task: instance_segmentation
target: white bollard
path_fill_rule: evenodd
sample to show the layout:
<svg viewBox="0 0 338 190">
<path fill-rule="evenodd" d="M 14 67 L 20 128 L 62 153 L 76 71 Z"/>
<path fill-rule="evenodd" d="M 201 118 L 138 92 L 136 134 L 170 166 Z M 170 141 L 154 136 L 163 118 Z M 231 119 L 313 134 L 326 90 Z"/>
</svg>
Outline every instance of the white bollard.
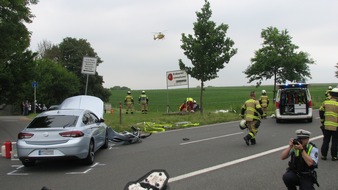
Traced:
<svg viewBox="0 0 338 190">
<path fill-rule="evenodd" d="M 5 145 L 2 145 L 1 148 L 1 156 L 4 157 L 6 156 L 6 150 Z"/>
<path fill-rule="evenodd" d="M 12 147 L 11 156 L 11 160 L 18 160 L 17 149 L 16 142 L 12 142 Z"/>
</svg>

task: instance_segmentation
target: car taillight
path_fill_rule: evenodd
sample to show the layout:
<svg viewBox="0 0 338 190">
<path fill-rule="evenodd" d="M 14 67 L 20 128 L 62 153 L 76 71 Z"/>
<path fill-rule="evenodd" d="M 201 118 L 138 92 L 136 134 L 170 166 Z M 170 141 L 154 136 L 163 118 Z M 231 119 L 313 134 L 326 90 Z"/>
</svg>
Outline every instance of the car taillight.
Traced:
<svg viewBox="0 0 338 190">
<path fill-rule="evenodd" d="M 65 137 L 80 137 L 84 136 L 84 133 L 80 131 L 68 131 L 70 132 L 65 132 L 59 133 L 60 136 Z"/>
<path fill-rule="evenodd" d="M 312 107 L 312 101 L 309 101 L 309 107 Z"/>
<path fill-rule="evenodd" d="M 18 139 L 28 139 L 32 137 L 33 136 L 35 135 L 30 133 L 25 133 L 21 132 L 18 134 Z"/>
</svg>

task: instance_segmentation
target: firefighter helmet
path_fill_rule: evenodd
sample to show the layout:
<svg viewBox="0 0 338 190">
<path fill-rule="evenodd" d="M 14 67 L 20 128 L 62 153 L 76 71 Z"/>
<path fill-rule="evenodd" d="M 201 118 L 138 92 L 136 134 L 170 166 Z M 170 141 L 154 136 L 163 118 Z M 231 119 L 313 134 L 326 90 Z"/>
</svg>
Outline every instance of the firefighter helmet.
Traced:
<svg viewBox="0 0 338 190">
<path fill-rule="evenodd" d="M 127 94 L 131 94 L 130 90 L 129 92 L 128 90 Z"/>
<path fill-rule="evenodd" d="M 142 94 L 145 94 L 145 91 L 142 91 Z"/>
<path fill-rule="evenodd" d="M 332 86 L 330 86 L 329 85 L 328 90 L 332 90 Z"/>
<path fill-rule="evenodd" d="M 336 97 L 338 97 L 338 88 L 334 88 L 329 92 L 331 96 Z"/>
<path fill-rule="evenodd" d="M 241 130 L 243 130 L 247 128 L 246 121 L 247 120 L 242 119 L 240 122 L 239 126 Z"/>
<path fill-rule="evenodd" d="M 262 90 L 262 94 L 265 95 L 266 93 L 266 91 L 264 90 Z"/>
</svg>

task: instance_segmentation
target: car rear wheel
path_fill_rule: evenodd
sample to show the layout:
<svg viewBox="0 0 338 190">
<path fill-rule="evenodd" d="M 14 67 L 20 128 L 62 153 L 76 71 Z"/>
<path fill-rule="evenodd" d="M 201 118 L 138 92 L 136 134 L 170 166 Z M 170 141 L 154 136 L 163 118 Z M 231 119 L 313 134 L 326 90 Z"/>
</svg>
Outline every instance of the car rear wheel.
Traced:
<svg viewBox="0 0 338 190">
<path fill-rule="evenodd" d="M 95 155 L 94 148 L 94 144 L 92 140 L 91 139 L 89 146 L 88 153 L 87 157 L 83 160 L 84 164 L 88 165 L 92 165 L 94 163 Z"/>
<path fill-rule="evenodd" d="M 22 164 L 26 167 L 31 167 L 35 165 L 36 161 L 34 160 L 22 160 Z"/>
</svg>

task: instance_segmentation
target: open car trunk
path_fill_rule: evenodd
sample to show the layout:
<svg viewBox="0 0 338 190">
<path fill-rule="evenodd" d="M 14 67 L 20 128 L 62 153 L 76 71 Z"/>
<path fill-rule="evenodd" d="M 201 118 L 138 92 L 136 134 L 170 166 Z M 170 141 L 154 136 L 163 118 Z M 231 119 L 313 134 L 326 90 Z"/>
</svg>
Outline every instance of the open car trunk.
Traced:
<svg viewBox="0 0 338 190">
<path fill-rule="evenodd" d="M 306 94 L 306 89 L 286 89 L 281 92 L 280 102 L 279 107 L 280 105 L 280 114 L 283 115 L 304 115 L 308 114 L 308 105 L 309 107 L 308 100 Z"/>
</svg>

